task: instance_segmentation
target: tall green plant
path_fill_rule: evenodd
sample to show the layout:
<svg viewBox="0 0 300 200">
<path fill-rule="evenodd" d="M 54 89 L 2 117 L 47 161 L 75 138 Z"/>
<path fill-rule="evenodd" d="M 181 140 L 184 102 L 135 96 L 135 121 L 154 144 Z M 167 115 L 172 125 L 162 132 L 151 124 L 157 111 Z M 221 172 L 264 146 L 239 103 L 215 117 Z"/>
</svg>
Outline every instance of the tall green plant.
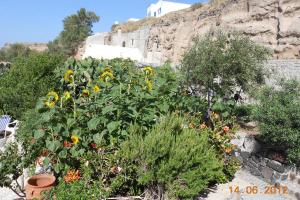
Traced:
<svg viewBox="0 0 300 200">
<path fill-rule="evenodd" d="M 15 118 L 20 119 L 27 109 L 31 109 L 35 107 L 38 98 L 46 94 L 51 87 L 54 87 L 55 83 L 53 80 L 54 78 L 54 69 L 63 63 L 62 57 L 48 54 L 46 53 L 32 53 L 27 57 L 18 57 L 13 63 L 8 71 L 4 75 L 0 77 L 0 109 L 3 113 L 7 113 L 11 115 Z"/>
<path fill-rule="evenodd" d="M 181 71 L 185 79 L 185 85 L 190 88 L 193 92 L 202 94 L 202 95 L 206 96 L 211 107 L 213 101 L 212 97 L 226 98 L 230 98 L 236 93 L 246 92 L 256 84 L 261 84 L 264 80 L 264 72 L 263 67 L 264 61 L 269 57 L 269 51 L 265 48 L 252 42 L 249 38 L 237 33 L 232 33 L 226 34 L 218 31 L 214 33 L 210 32 L 204 37 L 196 37 L 194 40 L 194 44 L 184 55 L 181 67 Z"/>
<path fill-rule="evenodd" d="M 76 53 L 79 46 L 86 38 L 92 34 L 92 31 L 93 23 L 98 22 L 100 18 L 93 12 L 92 12 L 85 10 L 87 9 L 81 8 L 77 13 L 66 17 L 63 22 L 64 24 L 64 29 L 56 39 L 48 44 L 49 51 L 52 52 L 63 52 L 67 55 L 73 56 Z"/>
<path fill-rule="evenodd" d="M 209 129 L 194 130 L 196 129 L 185 128 L 187 120 L 183 118 L 173 115 L 164 117 L 161 122 L 156 125 L 143 137 L 139 130 L 135 128 L 136 131 L 132 131 L 130 139 L 124 142 L 121 148 L 122 152 L 122 158 L 126 160 L 125 164 L 136 164 L 138 181 L 154 194 L 167 194 L 167 196 L 176 199 L 191 199 L 199 194 L 212 183 L 222 182 L 226 179 L 223 173 L 223 163 L 218 159 L 218 155 L 208 142 Z"/>
<path fill-rule="evenodd" d="M 278 88 L 272 87 L 265 87 L 259 96 L 259 103 L 255 110 L 255 119 L 259 122 L 259 126 L 261 133 L 260 137 L 267 143 L 273 146 L 274 150 L 286 152 L 290 160 L 290 161 L 299 162 L 300 165 L 300 83 L 294 80 L 290 81 L 281 81 Z"/>
</svg>

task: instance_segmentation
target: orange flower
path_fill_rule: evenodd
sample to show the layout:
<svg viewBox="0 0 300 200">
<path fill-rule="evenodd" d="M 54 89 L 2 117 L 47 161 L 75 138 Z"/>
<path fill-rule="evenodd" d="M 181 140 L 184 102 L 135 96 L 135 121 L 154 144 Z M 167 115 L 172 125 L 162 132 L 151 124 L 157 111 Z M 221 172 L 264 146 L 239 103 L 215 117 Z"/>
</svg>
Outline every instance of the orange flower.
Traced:
<svg viewBox="0 0 300 200">
<path fill-rule="evenodd" d="M 208 127 L 205 125 L 207 124 L 203 123 L 200 125 L 200 129 L 204 129 Z"/>
<path fill-rule="evenodd" d="M 232 152 L 232 148 L 226 148 L 225 151 L 226 153 L 230 154 Z"/>
<path fill-rule="evenodd" d="M 189 123 L 189 128 L 193 129 L 194 127 L 193 123 Z"/>
<path fill-rule="evenodd" d="M 66 141 L 64 141 L 63 146 L 66 148 L 68 148 L 72 146 L 72 144 L 70 142 Z"/>
<path fill-rule="evenodd" d="M 64 181 L 67 183 L 73 182 L 80 179 L 80 171 L 78 170 L 74 171 L 76 170 L 69 170 L 66 175 L 65 177 L 64 175 Z"/>
<path fill-rule="evenodd" d="M 227 133 L 229 132 L 230 128 L 228 126 L 224 126 L 223 129 L 224 132 Z"/>
<path fill-rule="evenodd" d="M 91 143 L 90 145 L 93 149 L 97 149 L 97 144 L 95 143 Z"/>
</svg>

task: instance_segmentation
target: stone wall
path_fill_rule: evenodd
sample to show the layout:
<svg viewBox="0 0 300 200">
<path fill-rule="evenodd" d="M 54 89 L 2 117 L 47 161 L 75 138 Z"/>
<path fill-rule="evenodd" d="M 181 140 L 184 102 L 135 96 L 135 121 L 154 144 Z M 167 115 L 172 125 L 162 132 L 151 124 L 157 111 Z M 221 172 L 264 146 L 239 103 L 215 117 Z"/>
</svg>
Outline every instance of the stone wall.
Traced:
<svg viewBox="0 0 300 200">
<path fill-rule="evenodd" d="M 287 59 L 285 60 L 269 60 L 266 65 L 267 70 L 268 70 L 271 75 L 271 77 L 267 80 L 267 84 L 271 85 L 274 84 L 275 81 L 281 78 L 290 79 L 295 79 L 300 80 L 300 59 Z"/>
<path fill-rule="evenodd" d="M 300 199 L 300 167 L 297 168 L 295 165 L 291 165 L 276 161 L 274 156 L 275 154 L 267 150 L 266 146 L 255 139 L 255 135 L 245 131 L 237 131 L 237 138 L 232 141 L 233 144 L 237 145 L 238 149 L 235 153 L 235 155 L 242 163 L 242 167 L 244 168 L 252 174 L 263 180 L 271 185 L 280 186 L 286 186 L 290 195 L 294 196 L 298 199 Z"/>
</svg>

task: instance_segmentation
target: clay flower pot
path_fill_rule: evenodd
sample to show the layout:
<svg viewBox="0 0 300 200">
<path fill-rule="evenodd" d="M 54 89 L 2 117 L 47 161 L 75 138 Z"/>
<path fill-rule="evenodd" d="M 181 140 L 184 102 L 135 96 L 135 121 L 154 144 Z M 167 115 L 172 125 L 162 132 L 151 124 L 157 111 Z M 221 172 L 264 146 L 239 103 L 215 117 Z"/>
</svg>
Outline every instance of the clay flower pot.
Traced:
<svg viewBox="0 0 300 200">
<path fill-rule="evenodd" d="M 53 187 L 56 179 L 55 176 L 48 174 L 40 174 L 30 177 L 28 180 L 28 184 L 27 184 L 25 189 L 26 197 L 27 200 L 36 199 L 42 199 L 42 192 L 49 190 Z"/>
</svg>

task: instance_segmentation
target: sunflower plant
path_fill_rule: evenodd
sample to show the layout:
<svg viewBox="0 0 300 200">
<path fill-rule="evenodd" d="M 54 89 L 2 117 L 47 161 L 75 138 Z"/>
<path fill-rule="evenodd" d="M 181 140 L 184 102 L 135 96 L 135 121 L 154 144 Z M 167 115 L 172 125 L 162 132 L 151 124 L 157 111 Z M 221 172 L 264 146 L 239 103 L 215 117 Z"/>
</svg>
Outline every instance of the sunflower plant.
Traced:
<svg viewBox="0 0 300 200">
<path fill-rule="evenodd" d="M 119 146 L 129 135 L 128 128 L 131 124 L 138 124 L 145 132 L 151 128 L 157 121 L 159 117 L 175 110 L 195 111 L 201 109 L 206 106 L 196 106 L 199 104 L 186 104 L 188 96 L 183 96 L 179 85 L 179 81 L 176 74 L 167 66 L 159 68 L 154 68 L 149 66 L 142 68 L 135 67 L 134 61 L 118 59 L 106 61 L 102 61 L 89 58 L 82 61 L 70 60 L 64 66 L 56 71 L 56 87 L 51 90 L 45 97 L 40 100 L 37 106 L 40 116 L 32 136 L 35 144 L 42 148 L 38 149 L 34 149 L 34 155 L 38 155 L 45 150 L 49 152 L 44 161 L 45 166 L 51 164 L 54 170 L 60 177 L 71 169 L 78 169 L 83 158 L 88 152 L 97 153 L 99 149 L 113 153 Z M 112 168 L 114 165 L 107 164 L 106 168 Z"/>
</svg>

